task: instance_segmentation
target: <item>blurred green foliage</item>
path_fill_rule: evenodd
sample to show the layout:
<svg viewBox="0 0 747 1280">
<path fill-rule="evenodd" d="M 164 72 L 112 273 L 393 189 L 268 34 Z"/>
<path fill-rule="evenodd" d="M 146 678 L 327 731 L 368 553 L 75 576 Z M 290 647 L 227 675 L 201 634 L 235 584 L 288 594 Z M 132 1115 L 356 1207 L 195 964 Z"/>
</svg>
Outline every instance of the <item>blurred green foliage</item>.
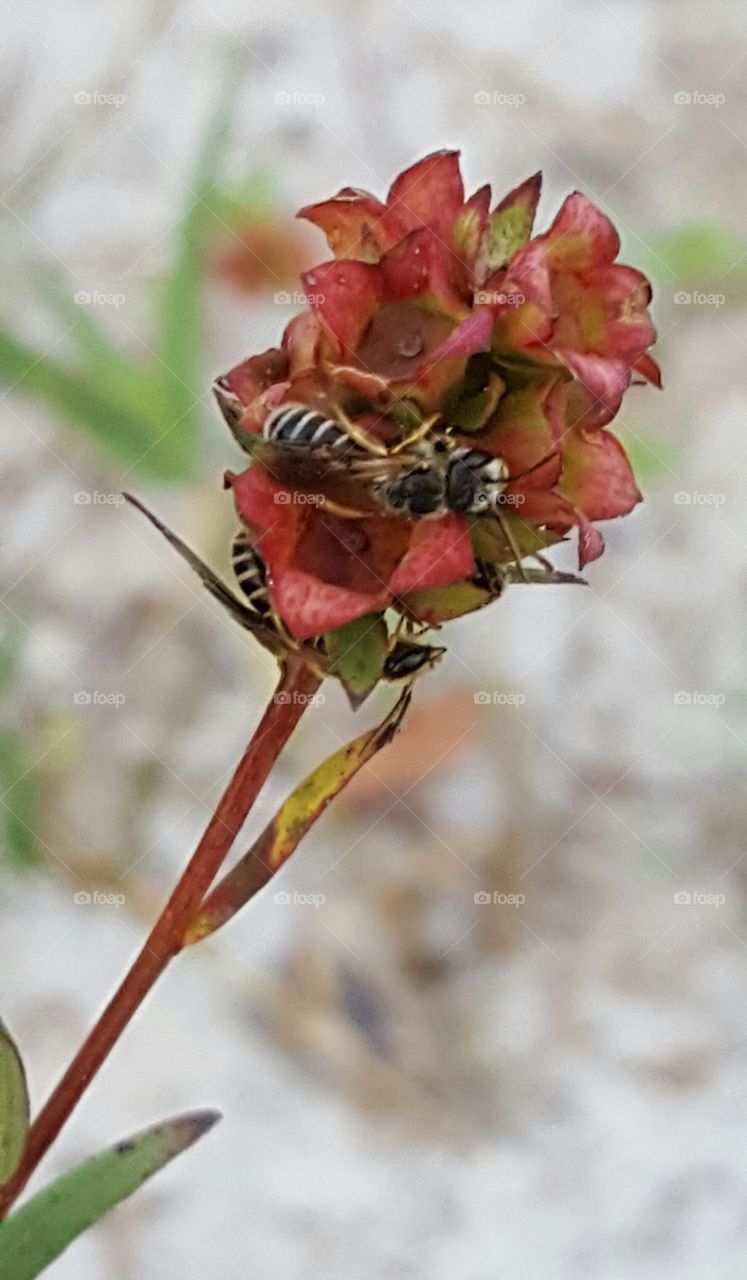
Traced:
<svg viewBox="0 0 747 1280">
<path fill-rule="evenodd" d="M 34 770 L 35 756 L 31 735 L 6 723 L 0 730 L 0 860 L 17 869 L 24 869 L 38 864 L 42 860 L 38 837 L 35 833 L 36 815 L 38 811 L 38 778 Z M 9 622 L 0 632 L 0 698 L 7 695 L 16 681 L 20 656 L 20 636 L 18 627 Z"/>
<path fill-rule="evenodd" d="M 727 275 L 743 283 L 747 277 L 747 242 L 726 227 L 703 221 L 690 220 L 650 238 L 650 247 L 643 255 L 643 269 L 656 280 L 668 284 L 673 282 L 694 283 L 717 280 Z"/>
<path fill-rule="evenodd" d="M 207 253 L 212 234 L 246 220 L 266 215 L 273 207 L 272 185 L 266 173 L 250 174 L 238 183 L 223 187 L 218 178 L 225 153 L 236 79 L 232 66 L 222 62 L 219 91 L 199 142 L 186 184 L 185 202 L 177 229 L 171 268 L 159 285 L 152 360 L 134 359 L 116 347 L 90 307 L 77 303 L 70 281 L 60 272 L 47 271 L 36 281 L 43 299 L 74 347 L 70 364 L 28 344 L 0 325 L 0 382 L 34 397 L 91 439 L 104 454 L 141 477 L 179 483 L 195 475 L 208 378 L 202 357 L 202 331 Z"/>
</svg>

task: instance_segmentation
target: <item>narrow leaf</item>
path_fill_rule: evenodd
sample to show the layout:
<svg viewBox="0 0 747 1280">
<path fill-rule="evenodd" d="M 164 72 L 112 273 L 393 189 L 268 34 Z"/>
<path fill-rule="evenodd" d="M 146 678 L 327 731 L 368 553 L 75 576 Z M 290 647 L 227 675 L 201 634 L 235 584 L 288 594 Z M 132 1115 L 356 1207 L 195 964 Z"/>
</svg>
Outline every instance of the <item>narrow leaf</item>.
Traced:
<svg viewBox="0 0 747 1280">
<path fill-rule="evenodd" d="M 95 1156 L 65 1175 L 43 1190 L 0 1225 L 0 1280 L 33 1280 L 79 1236 L 113 1207 L 134 1192 L 150 1177 L 209 1130 L 220 1117 L 218 1112 L 204 1111 L 181 1116 L 144 1131 Z"/>
<path fill-rule="evenodd" d="M 214 932 L 234 916 L 271 878 L 288 859 L 313 824 L 367 762 L 394 738 L 402 723 L 411 695 L 407 688 L 381 724 L 358 737 L 327 759 L 296 788 L 251 848 L 205 899 L 198 914 L 185 931 L 183 945 L 192 945 Z"/>
<path fill-rule="evenodd" d="M 169 423 L 149 421 L 148 413 L 130 410 L 99 385 L 90 373 L 71 370 L 23 343 L 0 328 L 0 382 L 21 393 L 32 396 L 79 429 L 84 429 L 102 448 L 134 470 L 154 478 L 173 480 L 188 478 L 191 469 L 190 458 L 178 431 L 167 431 Z"/>
<path fill-rule="evenodd" d="M 362 703 L 381 678 L 388 649 L 388 637 L 386 624 L 382 614 L 368 614 L 325 634 L 325 650 L 331 662 L 330 672 L 341 680 L 354 710 Z"/>
<path fill-rule="evenodd" d="M 194 436 L 203 380 L 200 364 L 201 339 L 200 334 L 205 255 L 209 228 L 217 216 L 210 206 L 209 196 L 217 186 L 231 115 L 230 104 L 237 82 L 235 61 L 224 58 L 220 69 L 218 94 L 199 144 L 193 171 L 189 178 L 186 204 L 179 231 L 173 268 L 164 283 L 161 314 L 161 354 L 164 388 L 172 418 L 180 420 L 183 432 L 190 438 Z"/>
<path fill-rule="evenodd" d="M 0 784 L 3 799 L 0 808 L 0 822 L 4 835 L 4 848 L 0 853 L 9 864 L 20 870 L 37 865 L 41 862 L 41 847 L 35 828 L 38 823 L 38 780 L 30 747 L 18 732 L 10 728 L 0 730 Z"/>
<path fill-rule="evenodd" d="M 0 1021 L 0 1186 L 8 1181 L 18 1166 L 25 1142 L 29 1116 L 29 1104 L 25 1073 L 20 1054 L 6 1029 Z"/>
</svg>

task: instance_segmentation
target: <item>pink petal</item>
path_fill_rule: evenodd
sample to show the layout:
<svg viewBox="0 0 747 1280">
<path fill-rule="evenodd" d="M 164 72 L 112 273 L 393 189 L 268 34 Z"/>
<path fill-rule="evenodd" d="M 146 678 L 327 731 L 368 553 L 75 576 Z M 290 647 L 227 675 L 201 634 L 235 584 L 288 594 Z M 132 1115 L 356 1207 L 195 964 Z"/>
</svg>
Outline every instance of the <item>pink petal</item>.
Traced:
<svg viewBox="0 0 747 1280">
<path fill-rule="evenodd" d="M 304 640 L 331 630 L 366 614 L 386 607 L 391 599 L 386 588 L 376 594 L 362 593 L 321 581 L 315 576 L 293 566 L 287 566 L 275 571 L 271 595 L 276 610 L 296 639 Z"/>
<path fill-rule="evenodd" d="M 590 395 L 592 402 L 588 410 L 588 425 L 599 425 L 611 421 L 619 409 L 623 395 L 631 380 L 631 370 L 626 362 L 596 355 L 556 349 L 554 355 L 565 364 Z"/>
<path fill-rule="evenodd" d="M 578 545 L 579 559 L 579 566 L 582 570 L 585 565 L 595 560 L 601 556 L 605 547 L 605 543 L 602 533 L 591 524 L 581 512 L 577 512 L 579 533 Z"/>
<path fill-rule="evenodd" d="M 394 248 L 384 255 L 378 268 L 381 274 L 383 295 L 386 301 L 408 300 L 421 298 L 439 311 L 461 318 L 465 313 L 469 301 L 457 282 L 462 269 L 458 257 L 431 228 L 422 228 L 411 232 Z"/>
<path fill-rule="evenodd" d="M 633 366 L 634 371 L 638 373 L 647 381 L 659 389 L 662 387 L 662 382 L 661 371 L 657 363 L 647 354 L 640 357 Z"/>
<path fill-rule="evenodd" d="M 552 332 L 552 320 L 554 309 L 550 274 L 545 246 L 540 240 L 534 240 L 514 256 L 509 266 L 489 279 L 476 295 L 477 300 L 491 306 L 496 320 L 495 344 L 497 349 L 524 348 L 533 344 L 547 342 Z"/>
<path fill-rule="evenodd" d="M 375 262 L 392 242 L 388 235 L 385 221 L 386 207 L 369 192 L 351 188 L 344 188 L 333 197 L 325 201 L 302 208 L 297 216 L 313 223 L 323 230 L 335 257 L 355 258 L 367 262 Z"/>
<path fill-rule="evenodd" d="M 387 223 L 394 221 L 404 234 L 421 227 L 436 227 L 445 239 L 464 202 L 464 190 L 459 167 L 459 151 L 441 151 L 427 156 L 400 174 L 391 187 L 387 200 Z"/>
<path fill-rule="evenodd" d="M 493 326 L 493 313 L 488 307 L 478 307 L 456 327 L 447 339 L 429 355 L 427 362 L 429 366 L 443 359 L 455 356 L 469 356 L 477 352 L 490 349 Z"/>
<path fill-rule="evenodd" d="M 594 267 L 613 262 L 619 251 L 619 238 L 614 227 L 607 217 L 580 192 L 574 192 L 566 198 L 550 229 L 542 239 L 546 242 L 549 261 L 554 270 L 587 271 Z"/>
<path fill-rule="evenodd" d="M 303 275 L 302 279 L 313 311 L 332 335 L 349 351 L 354 352 L 380 300 L 380 279 L 377 267 L 352 260 L 343 259 L 325 263 Z"/>
<path fill-rule="evenodd" d="M 570 432 L 564 450 L 562 478 L 558 486 L 560 492 L 590 520 L 604 520 L 627 514 L 641 501 L 641 495 L 625 452 L 618 440 L 607 431 Z"/>
<path fill-rule="evenodd" d="M 281 344 L 288 354 L 291 378 L 308 372 L 316 368 L 318 359 L 320 340 L 323 332 L 319 318 L 312 312 L 304 311 L 292 319 L 286 327 Z"/>
<path fill-rule="evenodd" d="M 445 586 L 457 581 L 469 578 L 473 571 L 474 561 L 470 538 L 464 521 L 456 515 L 449 515 L 439 519 L 421 520 L 416 524 L 410 547 L 392 577 L 389 584 L 393 594 L 398 595 L 427 587 Z"/>
</svg>

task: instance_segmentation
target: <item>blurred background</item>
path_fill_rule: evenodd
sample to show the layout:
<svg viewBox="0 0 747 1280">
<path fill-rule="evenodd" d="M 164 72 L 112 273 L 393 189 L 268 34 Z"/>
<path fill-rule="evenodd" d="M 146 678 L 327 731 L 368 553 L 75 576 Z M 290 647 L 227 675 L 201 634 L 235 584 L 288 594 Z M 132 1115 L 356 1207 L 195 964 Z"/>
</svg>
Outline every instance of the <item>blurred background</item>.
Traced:
<svg viewBox="0 0 747 1280">
<path fill-rule="evenodd" d="M 212 377 L 276 341 L 299 304 L 298 270 L 328 256 L 320 234 L 292 220 L 296 208 L 352 184 L 384 195 L 396 172 L 434 148 L 461 146 L 468 190 L 490 181 L 497 197 L 542 167 L 541 229 L 574 187 L 596 200 L 622 231 L 623 257 L 652 277 L 666 391 L 631 390 L 618 425 L 647 497 L 632 517 L 605 529 L 609 551 L 588 569 L 589 588 L 514 586 L 494 608 L 449 626 L 447 659 L 419 688 L 409 727 L 329 812 L 288 868 L 236 923 L 174 965 L 99 1078 L 34 1185 L 111 1140 L 182 1108 L 215 1103 L 227 1116 L 212 1136 L 104 1222 L 52 1268 L 59 1280 L 224 1278 L 412 1280 L 741 1278 L 747 1221 L 747 795 L 747 505 L 746 25 L 742 4 L 616 0 L 451 5 L 442 0 L 170 3 L 10 0 L 2 6 L 0 397 L 1 468 L 0 1011 L 21 1045 L 38 1106 L 117 982 L 192 848 L 273 686 L 270 660 L 224 618 L 166 544 L 119 495 L 133 490 L 223 572 L 235 522 L 220 474 L 241 460 L 210 398 Z M 391 692 L 353 715 L 333 688 L 299 730 L 250 827 L 257 832 L 294 781 L 386 709 Z"/>
</svg>

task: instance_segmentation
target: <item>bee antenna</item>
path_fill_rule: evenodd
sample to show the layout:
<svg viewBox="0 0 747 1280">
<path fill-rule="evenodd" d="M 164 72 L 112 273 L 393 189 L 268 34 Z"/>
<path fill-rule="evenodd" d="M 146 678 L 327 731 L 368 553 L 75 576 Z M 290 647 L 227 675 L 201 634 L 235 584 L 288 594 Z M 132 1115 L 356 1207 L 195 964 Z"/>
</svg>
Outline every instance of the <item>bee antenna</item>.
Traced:
<svg viewBox="0 0 747 1280">
<path fill-rule="evenodd" d="M 521 472 L 511 476 L 506 477 L 506 482 L 509 483 L 523 478 L 533 473 L 547 463 L 551 458 L 559 456 L 560 452 L 559 448 L 556 446 L 544 455 L 530 467 Z"/>
</svg>

